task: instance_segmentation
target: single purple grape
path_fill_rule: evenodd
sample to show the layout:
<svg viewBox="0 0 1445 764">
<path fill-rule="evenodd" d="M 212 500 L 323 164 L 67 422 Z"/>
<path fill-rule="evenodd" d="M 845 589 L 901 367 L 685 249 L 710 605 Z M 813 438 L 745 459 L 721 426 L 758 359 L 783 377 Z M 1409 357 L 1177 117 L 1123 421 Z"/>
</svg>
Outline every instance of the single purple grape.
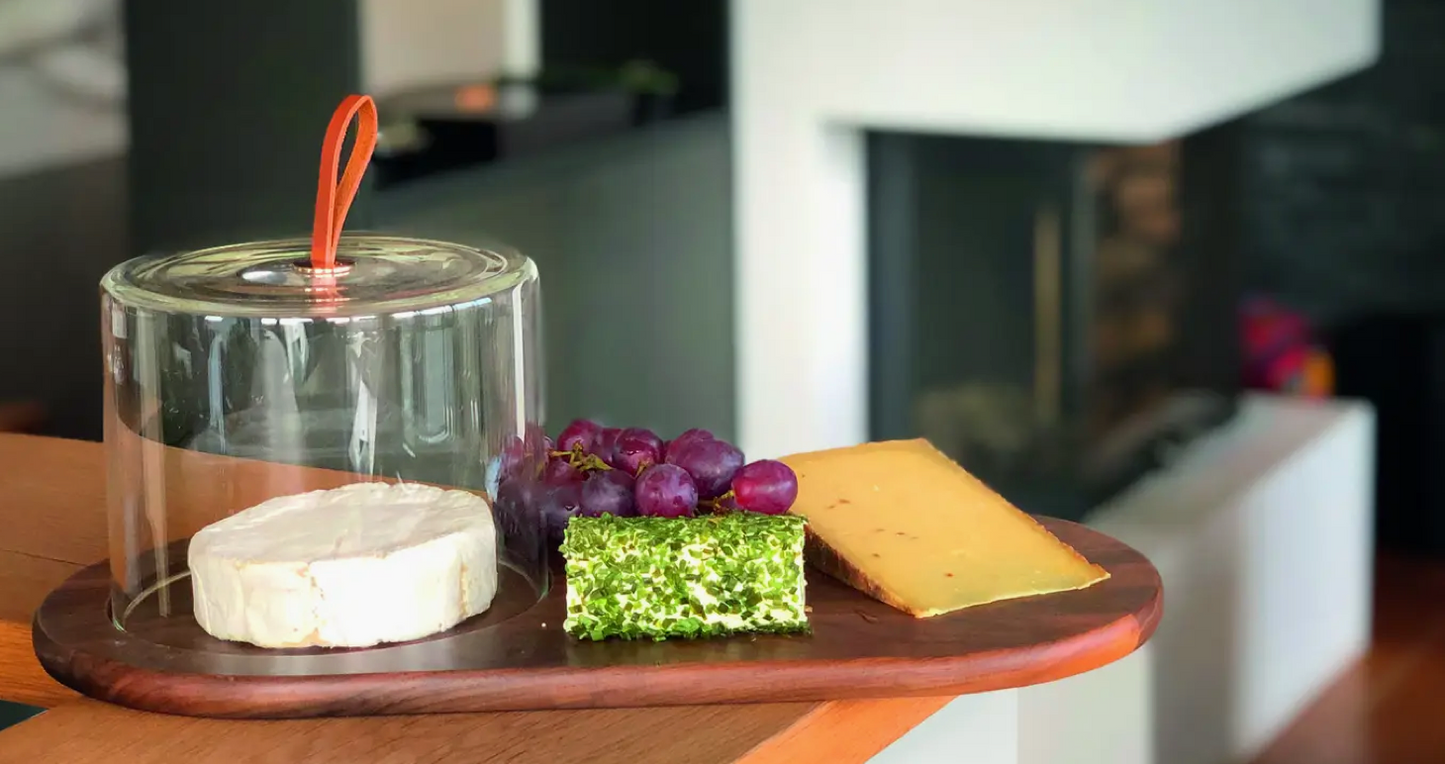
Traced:
<svg viewBox="0 0 1445 764">
<path fill-rule="evenodd" d="M 774 515 L 786 513 L 796 500 L 799 488 L 796 475 L 792 469 L 782 462 L 771 460 L 760 460 L 746 465 L 739 470 L 731 482 L 736 507 L 746 511 Z"/>
<path fill-rule="evenodd" d="M 543 470 L 542 481 L 549 485 L 558 485 L 571 482 L 581 482 L 585 477 L 582 472 L 572 465 L 567 458 L 550 458 Z"/>
<path fill-rule="evenodd" d="M 617 442 L 622 430 L 618 428 L 602 428 L 598 433 L 592 444 L 590 452 L 601 459 L 605 463 L 613 467 L 616 458 Z"/>
<path fill-rule="evenodd" d="M 679 450 L 692 442 L 706 440 L 712 440 L 716 438 L 708 429 L 694 428 L 685 431 L 672 440 L 666 443 L 664 449 L 664 461 L 671 463 L 670 455 L 675 449 Z"/>
<path fill-rule="evenodd" d="M 569 520 L 576 515 L 580 506 L 580 484 L 573 482 L 548 487 L 540 499 L 540 512 L 550 538 L 559 542 Z"/>
<path fill-rule="evenodd" d="M 504 446 L 501 452 L 501 466 L 500 477 L 504 480 L 520 478 L 528 461 L 526 448 L 524 443 L 520 438 L 512 437 Z"/>
<path fill-rule="evenodd" d="M 645 469 L 635 482 L 635 501 L 638 512 L 645 516 L 672 518 L 693 516 L 698 500 L 698 491 L 690 475 L 683 469 L 675 465 L 659 464 Z"/>
<path fill-rule="evenodd" d="M 536 481 L 524 479 L 505 479 L 500 482 L 495 503 L 497 521 L 505 538 L 528 538 L 535 539 L 540 527 L 540 501 L 546 488 Z"/>
<path fill-rule="evenodd" d="M 619 470 L 592 472 L 581 486 L 579 515 L 593 517 L 610 514 L 620 517 L 636 516 L 637 512 L 634 499 L 634 481 L 630 476 Z"/>
<path fill-rule="evenodd" d="M 734 476 L 744 463 L 744 457 L 741 451 L 725 441 L 712 439 L 693 441 L 671 451 L 668 457 L 668 462 L 686 470 L 694 480 L 701 498 L 712 499 L 727 492 Z"/>
<path fill-rule="evenodd" d="M 663 442 L 653 431 L 641 428 L 626 428 L 619 433 L 616 443 L 616 450 L 614 467 L 631 475 L 637 475 L 645 467 L 662 462 Z"/>
<path fill-rule="evenodd" d="M 560 433 L 557 440 L 557 445 L 561 450 L 568 451 L 580 450 L 585 452 L 591 450 L 598 435 L 603 428 L 594 421 L 583 419 L 577 419 L 568 424 Z"/>
</svg>

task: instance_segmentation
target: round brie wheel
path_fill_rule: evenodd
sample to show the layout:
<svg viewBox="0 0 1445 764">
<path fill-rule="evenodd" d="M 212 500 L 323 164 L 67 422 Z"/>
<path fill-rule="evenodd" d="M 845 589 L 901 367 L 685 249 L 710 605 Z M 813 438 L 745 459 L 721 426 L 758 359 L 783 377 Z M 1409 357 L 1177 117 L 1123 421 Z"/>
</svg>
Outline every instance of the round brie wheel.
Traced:
<svg viewBox="0 0 1445 764">
<path fill-rule="evenodd" d="M 196 621 L 211 637 L 269 648 L 322 647 L 360 647 L 419 639 L 448 629 L 490 607 L 498 586 L 497 532 L 487 500 L 469 492 L 411 484 L 358 483 L 339 488 L 273 498 L 201 529 L 191 540 L 188 554 Z"/>
</svg>

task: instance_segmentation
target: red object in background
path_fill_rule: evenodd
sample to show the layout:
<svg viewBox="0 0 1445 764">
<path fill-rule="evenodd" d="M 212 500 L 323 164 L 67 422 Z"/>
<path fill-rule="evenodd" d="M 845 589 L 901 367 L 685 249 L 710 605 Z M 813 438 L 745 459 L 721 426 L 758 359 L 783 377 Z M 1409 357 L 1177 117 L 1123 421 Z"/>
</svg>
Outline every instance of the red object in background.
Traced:
<svg viewBox="0 0 1445 764">
<path fill-rule="evenodd" d="M 1332 396 L 1334 387 L 1333 363 L 1328 353 L 1317 340 L 1313 328 L 1305 317 L 1267 298 L 1257 297 L 1245 301 L 1241 313 L 1242 348 L 1244 357 L 1244 385 L 1249 388 L 1318 398 Z"/>
<path fill-rule="evenodd" d="M 46 410 L 44 405 L 36 401 L 22 401 L 18 402 L 0 402 L 0 433 L 8 432 L 31 433 L 38 432 L 46 421 Z"/>
</svg>

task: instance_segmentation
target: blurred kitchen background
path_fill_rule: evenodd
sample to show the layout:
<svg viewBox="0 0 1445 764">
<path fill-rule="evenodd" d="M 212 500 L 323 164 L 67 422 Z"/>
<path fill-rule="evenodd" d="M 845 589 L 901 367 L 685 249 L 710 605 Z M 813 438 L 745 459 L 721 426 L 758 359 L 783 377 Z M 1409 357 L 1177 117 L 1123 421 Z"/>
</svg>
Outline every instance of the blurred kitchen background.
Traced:
<svg viewBox="0 0 1445 764">
<path fill-rule="evenodd" d="M 1118 105 L 1100 101 L 1097 122 L 998 120 L 963 130 L 971 118 L 871 118 L 865 106 L 818 107 L 857 126 L 856 206 L 763 197 L 768 178 L 808 171 L 771 103 L 817 99 L 761 52 L 802 10 L 725 0 L 262 0 L 222 4 L 171 0 L 0 0 L 0 322 L 0 426 L 80 439 L 101 437 L 97 283 L 104 270 L 135 255 L 306 232 L 320 133 L 340 96 L 365 91 L 379 99 L 383 139 L 348 225 L 522 249 L 544 274 L 548 422 L 554 427 L 579 415 L 672 433 L 699 425 L 766 451 L 865 439 L 926 436 L 1028 510 L 1082 520 L 1260 407 L 1287 400 L 1326 408 L 1334 396 L 1368 401 L 1373 429 L 1361 468 L 1381 555 L 1375 627 L 1408 630 L 1435 677 L 1445 677 L 1445 609 L 1408 600 L 1409 618 L 1379 612 L 1396 575 L 1443 592 L 1445 561 L 1445 487 L 1435 478 L 1445 451 L 1445 3 L 1428 0 L 1285 0 L 1219 4 L 1217 46 L 1284 29 L 1251 66 L 1262 85 L 1228 92 L 1202 71 L 1185 71 L 1167 99 L 1148 85 L 1145 68 L 1109 71 Z M 1393 753 L 1383 758 L 1289 758 L 1349 724 L 1294 699 L 1269 738 L 1243 746 L 1268 761 L 1445 761 L 1445 733 L 1401 725 L 1401 709 L 1375 698 L 1350 728 Z M 784 231 L 778 245 L 827 242 L 834 227 L 857 234 L 859 254 L 811 252 L 805 266 L 766 261 L 770 230 Z M 893 84 L 921 100 L 951 74 L 934 70 Z M 777 394 L 804 413 L 774 415 L 768 375 L 806 380 Z M 1169 129 L 1161 102 L 1206 103 Z M 1415 697 L 1420 719 L 1445 712 L 1445 693 Z M 1068 23 L 1115 12 L 1094 1 L 1071 8 Z M 905 26 L 878 32 L 878 45 L 908 46 Z M 1143 19 L 1097 27 L 1148 36 Z M 967 71 L 958 82 L 1010 81 L 996 72 Z M 1203 58 L 1157 43 L 1153 57 Z M 839 345 L 829 345 L 831 310 L 840 311 Z M 1051 67 L 1078 67 L 1064 47 Z M 789 240 L 789 219 L 814 232 Z M 801 308 L 769 307 L 796 292 Z M 789 353 L 812 359 L 785 369 Z"/>
</svg>

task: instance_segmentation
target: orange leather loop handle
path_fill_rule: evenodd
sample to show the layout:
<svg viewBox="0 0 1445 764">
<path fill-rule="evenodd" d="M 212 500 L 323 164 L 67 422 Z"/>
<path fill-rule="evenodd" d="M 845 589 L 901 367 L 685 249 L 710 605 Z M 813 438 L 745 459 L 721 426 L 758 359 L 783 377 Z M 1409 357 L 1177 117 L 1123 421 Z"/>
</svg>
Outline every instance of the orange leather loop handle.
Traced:
<svg viewBox="0 0 1445 764">
<path fill-rule="evenodd" d="M 378 117 L 374 101 L 366 95 L 352 95 L 344 99 L 334 113 L 327 130 L 323 144 L 311 245 L 311 264 L 314 269 L 329 270 L 335 268 L 336 253 L 345 219 L 376 146 L 378 131 Z M 353 147 L 343 172 L 338 176 L 344 139 L 353 117 L 357 120 L 357 129 Z"/>
</svg>

